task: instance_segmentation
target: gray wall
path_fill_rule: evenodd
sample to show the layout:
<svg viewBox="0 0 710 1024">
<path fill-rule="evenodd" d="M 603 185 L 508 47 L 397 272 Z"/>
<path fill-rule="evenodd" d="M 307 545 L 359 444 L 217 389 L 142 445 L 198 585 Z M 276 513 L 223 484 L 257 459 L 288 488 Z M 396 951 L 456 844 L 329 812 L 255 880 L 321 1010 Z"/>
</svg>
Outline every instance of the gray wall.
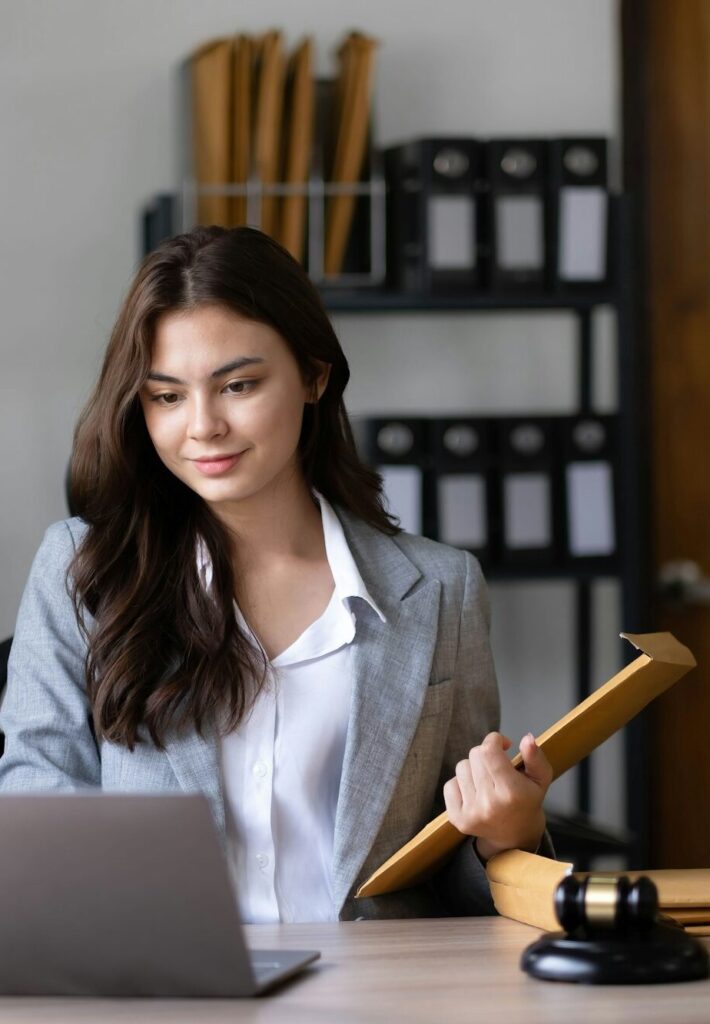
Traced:
<svg viewBox="0 0 710 1024">
<path fill-rule="evenodd" d="M 316 34 L 321 75 L 333 72 L 333 49 L 346 30 L 358 26 L 381 39 L 377 76 L 377 132 L 383 145 L 419 134 L 590 133 L 618 135 L 617 2 L 611 0 L 440 0 L 436 4 L 398 0 L 364 0 L 350 8 L 322 0 L 229 3 L 225 0 L 4 0 L 0 7 L 0 109 L 4 187 L 0 190 L 1 272 L 0 467 L 0 635 L 10 634 L 30 561 L 47 524 L 65 515 L 63 480 L 74 420 L 91 387 L 112 322 L 138 259 L 138 208 L 150 193 L 176 186 L 176 64 L 197 45 L 215 35 L 283 27 L 292 43 L 305 31 Z M 574 403 L 572 325 L 568 315 L 337 317 L 337 326 L 354 372 L 348 405 L 354 415 L 396 408 L 434 414 L 447 411 L 570 410 Z M 564 583 L 493 586 L 494 642 L 505 706 L 504 725 L 513 734 L 542 729 L 572 703 L 572 589 Z M 616 586 L 604 583 L 595 589 L 602 620 L 593 677 L 601 683 L 615 666 L 618 623 Z M 597 811 L 613 821 L 623 813 L 614 779 L 620 750 L 614 743 L 594 766 L 602 775 Z M 612 317 L 600 316 L 602 365 L 596 394 L 602 408 L 614 401 Z M 570 783 L 558 783 L 557 803 L 570 802 Z"/>
</svg>

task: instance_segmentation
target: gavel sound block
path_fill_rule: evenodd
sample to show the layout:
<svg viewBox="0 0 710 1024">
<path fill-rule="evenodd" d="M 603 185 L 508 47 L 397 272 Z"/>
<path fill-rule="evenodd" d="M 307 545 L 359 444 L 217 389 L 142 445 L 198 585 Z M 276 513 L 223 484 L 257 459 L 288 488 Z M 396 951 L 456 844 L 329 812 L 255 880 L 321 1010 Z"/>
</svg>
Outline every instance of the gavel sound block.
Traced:
<svg viewBox="0 0 710 1024">
<path fill-rule="evenodd" d="M 585 877 L 567 875 L 555 890 L 555 913 L 564 932 L 546 934 L 528 947 L 522 955 L 521 969 L 537 979 L 594 984 L 623 984 L 662 983 L 703 979 L 710 975 L 710 960 L 705 946 L 676 925 L 659 918 L 657 890 L 653 882 L 643 875 L 632 883 L 625 874 L 617 878 L 590 875 Z"/>
</svg>

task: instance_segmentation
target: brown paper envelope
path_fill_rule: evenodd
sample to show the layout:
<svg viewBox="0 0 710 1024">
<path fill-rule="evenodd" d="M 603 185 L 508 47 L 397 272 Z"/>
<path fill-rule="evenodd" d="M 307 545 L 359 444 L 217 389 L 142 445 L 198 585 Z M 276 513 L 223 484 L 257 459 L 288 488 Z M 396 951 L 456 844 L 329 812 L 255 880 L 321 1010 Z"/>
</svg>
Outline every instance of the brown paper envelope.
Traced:
<svg viewBox="0 0 710 1024">
<path fill-rule="evenodd" d="M 499 913 L 525 923 L 549 930 L 560 930 L 554 911 L 554 892 L 561 879 L 573 870 L 574 865 L 518 850 L 510 850 L 500 854 L 490 860 L 485 867 L 495 905 Z M 591 874 L 595 877 L 617 878 L 623 874 L 634 880 L 642 875 L 651 879 L 657 887 L 660 911 L 682 924 L 710 924 L 710 869 L 663 869 L 623 872 L 575 872 L 575 877 L 583 878 Z"/>
<path fill-rule="evenodd" d="M 675 908 L 710 908 L 710 868 L 695 868 L 691 869 L 655 869 L 629 874 L 633 877 L 643 874 L 650 878 L 656 885 L 659 897 L 659 905 L 670 912 L 675 912 Z"/>
<path fill-rule="evenodd" d="M 231 180 L 236 184 L 245 185 L 251 172 L 252 91 L 253 40 L 245 35 L 237 35 L 233 42 L 234 56 L 232 90 L 233 94 L 232 167 Z M 247 223 L 247 202 L 246 195 L 232 196 L 230 225 L 235 227 Z"/>
<path fill-rule="evenodd" d="M 276 183 L 280 167 L 281 139 L 281 129 L 285 64 L 281 31 L 271 31 L 261 39 L 257 75 L 256 120 L 255 129 L 255 174 L 264 186 Z M 261 204 L 261 230 L 273 236 L 277 229 L 277 204 L 275 195 L 264 195 Z"/>
<path fill-rule="evenodd" d="M 622 633 L 642 654 L 546 731 L 537 737 L 537 743 L 544 751 L 552 766 L 554 779 L 583 758 L 630 720 L 652 700 L 688 672 L 696 663 L 690 651 L 669 633 L 637 634 Z M 431 875 L 463 839 L 443 812 L 387 861 L 358 889 L 356 896 L 373 896 L 417 884 Z M 511 761 L 518 768 L 522 759 L 519 754 Z"/>
<path fill-rule="evenodd" d="M 561 880 L 573 870 L 573 865 L 517 850 L 508 850 L 494 857 L 485 866 L 495 907 L 500 914 L 529 925 L 548 930 L 558 930 L 559 926 L 554 909 L 554 892 Z"/>
<path fill-rule="evenodd" d="M 622 633 L 642 654 L 536 739 L 553 767 L 555 779 L 585 757 L 620 728 L 628 722 L 652 700 L 687 673 L 697 663 L 690 651 L 669 633 L 660 633 L 639 635 Z M 517 767 L 522 764 L 521 754 L 516 754 L 512 763 Z"/>
<path fill-rule="evenodd" d="M 331 166 L 326 169 L 331 179 L 342 173 L 343 151 L 347 132 L 344 127 L 352 120 L 357 78 L 359 74 L 357 66 L 360 49 L 357 33 L 350 33 L 338 49 L 338 56 L 340 64 L 339 73 L 335 83 L 334 100 L 331 129 L 334 135 L 332 142 L 333 149 Z"/>
<path fill-rule="evenodd" d="M 340 114 L 331 180 L 334 184 L 358 184 L 366 152 L 375 52 L 377 40 L 352 32 L 341 49 L 341 76 L 335 93 L 341 100 L 339 107 Z M 336 275 L 341 272 L 356 201 L 354 195 L 336 195 L 329 198 L 326 207 L 324 270 L 326 275 Z"/>
<path fill-rule="evenodd" d="M 681 925 L 691 924 L 698 925 L 706 925 L 710 926 L 710 907 L 705 907 L 701 908 L 678 908 L 666 909 L 663 912 Z"/>
<path fill-rule="evenodd" d="M 692 868 L 688 869 L 656 869 L 622 872 L 634 880 L 643 875 L 651 879 L 657 887 L 660 908 L 674 915 L 676 908 L 687 908 L 693 911 L 710 909 L 710 868 Z M 594 872 L 594 874 L 612 877 L 618 876 L 619 872 Z"/>
<path fill-rule="evenodd" d="M 287 140 L 283 181 L 290 185 L 307 185 L 311 161 L 313 138 L 315 106 L 315 88 L 313 74 L 313 39 L 309 37 L 302 42 L 293 55 L 288 71 L 289 89 L 289 107 L 285 132 Z M 298 261 L 303 261 L 307 204 L 307 196 L 304 190 L 304 194 L 285 195 L 281 204 L 279 240 Z"/>
<path fill-rule="evenodd" d="M 191 84 L 192 120 L 193 174 L 198 185 L 223 185 L 229 183 L 231 164 L 231 143 L 230 120 L 233 47 L 230 39 L 218 39 L 206 43 L 193 53 L 189 60 Z M 225 195 L 197 196 L 197 220 L 199 224 L 212 224 L 229 225 L 230 207 L 229 197 Z"/>
</svg>

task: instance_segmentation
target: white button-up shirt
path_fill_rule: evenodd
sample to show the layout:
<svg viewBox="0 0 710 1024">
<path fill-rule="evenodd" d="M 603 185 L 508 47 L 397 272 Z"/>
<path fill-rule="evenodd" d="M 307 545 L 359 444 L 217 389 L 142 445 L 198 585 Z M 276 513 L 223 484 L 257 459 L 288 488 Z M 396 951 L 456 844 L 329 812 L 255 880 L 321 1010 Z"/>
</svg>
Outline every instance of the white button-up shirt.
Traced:
<svg viewBox="0 0 710 1024">
<path fill-rule="evenodd" d="M 243 920 L 255 923 L 337 920 L 332 890 L 332 864 L 335 819 L 352 694 L 351 644 L 355 636 L 358 599 L 365 602 L 385 621 L 385 617 L 367 591 L 348 546 L 342 527 L 331 505 L 316 491 L 321 511 L 326 553 L 336 587 L 325 611 L 284 651 L 269 663 L 266 683 L 247 719 L 221 742 L 222 765 L 229 858 Z M 247 635 L 251 632 L 235 603 L 235 613 Z"/>
</svg>

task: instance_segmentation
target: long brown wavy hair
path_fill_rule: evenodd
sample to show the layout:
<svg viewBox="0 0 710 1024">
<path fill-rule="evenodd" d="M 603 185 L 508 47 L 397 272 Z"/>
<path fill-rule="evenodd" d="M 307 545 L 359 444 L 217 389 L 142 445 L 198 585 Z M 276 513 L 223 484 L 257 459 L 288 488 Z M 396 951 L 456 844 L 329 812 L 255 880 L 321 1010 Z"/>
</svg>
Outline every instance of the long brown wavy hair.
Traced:
<svg viewBox="0 0 710 1024">
<path fill-rule="evenodd" d="M 76 426 L 70 473 L 70 501 L 89 526 L 69 569 L 72 598 L 87 645 L 86 682 L 97 737 L 132 748 L 147 736 L 162 749 L 169 731 L 191 726 L 201 733 L 207 723 L 229 732 L 243 719 L 265 681 L 266 658 L 240 629 L 233 611 L 235 587 L 228 532 L 202 499 L 169 471 L 156 454 L 145 425 L 139 394 L 149 372 L 156 324 L 160 315 L 215 303 L 275 329 L 288 345 L 307 385 L 317 377 L 316 359 L 331 364 L 329 382 L 319 402 L 306 404 L 299 444 L 302 469 L 307 484 L 384 533 L 395 534 L 399 529 L 383 507 L 381 478 L 359 460 L 342 396 L 349 378 L 348 364 L 317 291 L 297 261 L 270 237 L 251 228 L 229 228 L 199 227 L 168 240 L 143 260 L 117 315 L 97 384 Z M 210 590 L 201 582 L 195 549 L 201 538 L 214 566 Z"/>
</svg>

